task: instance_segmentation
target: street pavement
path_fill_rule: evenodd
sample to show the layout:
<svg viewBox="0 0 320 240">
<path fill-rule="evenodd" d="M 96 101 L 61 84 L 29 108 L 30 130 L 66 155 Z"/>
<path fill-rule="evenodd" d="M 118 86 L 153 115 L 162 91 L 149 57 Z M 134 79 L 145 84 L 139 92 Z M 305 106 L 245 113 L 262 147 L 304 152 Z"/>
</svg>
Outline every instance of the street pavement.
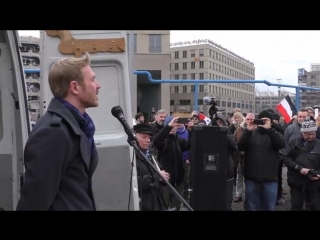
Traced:
<svg viewBox="0 0 320 240">
<path fill-rule="evenodd" d="M 283 167 L 282 178 L 282 184 L 283 188 L 286 193 L 287 194 L 283 194 L 283 200 L 286 202 L 281 203 L 277 206 L 276 207 L 276 211 L 289 211 L 290 209 L 291 204 L 290 203 L 290 189 L 288 185 L 287 184 L 287 167 Z M 245 194 L 243 194 L 242 201 L 240 202 L 233 202 L 232 205 L 232 210 L 235 211 L 244 211 L 244 207 L 243 206 L 245 198 Z"/>
</svg>

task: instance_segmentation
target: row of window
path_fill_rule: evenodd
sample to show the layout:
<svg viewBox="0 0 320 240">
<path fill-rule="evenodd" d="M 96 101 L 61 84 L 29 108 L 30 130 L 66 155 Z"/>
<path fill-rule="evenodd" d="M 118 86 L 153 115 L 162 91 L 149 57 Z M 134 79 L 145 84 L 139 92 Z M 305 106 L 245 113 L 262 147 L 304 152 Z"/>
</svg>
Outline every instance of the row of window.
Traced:
<svg viewBox="0 0 320 240">
<path fill-rule="evenodd" d="M 40 73 L 26 73 L 25 76 L 26 79 L 31 78 L 35 79 L 39 79 L 40 77 Z"/>
<path fill-rule="evenodd" d="M 207 90 L 204 86 L 205 85 L 199 85 L 199 91 L 200 93 L 209 91 L 208 92 L 209 94 L 213 94 L 219 96 L 223 96 L 237 98 L 245 99 L 249 100 L 254 101 L 254 95 L 249 94 L 234 90 L 232 90 L 220 87 L 209 85 Z M 191 86 L 171 86 L 171 94 L 188 93 L 194 93 L 195 91 L 195 86 L 193 85 L 189 85 Z"/>
<path fill-rule="evenodd" d="M 233 77 L 237 79 L 248 80 L 254 80 L 254 78 L 247 75 L 231 69 L 227 67 L 218 64 L 214 62 L 208 61 L 201 61 L 197 62 L 195 61 L 191 61 L 193 62 L 173 63 L 171 65 L 171 71 L 187 70 L 192 69 L 211 69 L 217 72 Z"/>
<path fill-rule="evenodd" d="M 150 34 L 149 37 L 149 53 L 162 53 L 162 35 L 160 34 Z M 136 54 L 137 50 L 137 34 L 134 34 L 134 51 Z M 130 52 L 130 36 L 131 35 L 127 34 L 127 40 L 128 52 Z"/>
<path fill-rule="evenodd" d="M 213 50 L 209 49 L 199 49 L 198 51 L 198 55 L 197 57 L 212 57 L 212 58 L 217 60 L 237 69 L 247 73 L 251 75 L 255 75 L 255 70 L 243 64 Z M 197 50 L 184 50 L 186 51 L 182 51 L 182 58 L 186 58 L 190 57 L 192 58 L 196 57 L 196 51 Z M 174 54 L 174 59 L 179 59 L 181 51 L 175 51 Z M 188 55 L 189 52 L 189 57 Z"/>
<path fill-rule="evenodd" d="M 22 56 L 23 65 L 26 66 L 30 65 L 30 64 L 34 66 L 39 66 L 40 64 L 40 59 L 37 57 L 30 57 Z"/>
<path fill-rule="evenodd" d="M 32 51 L 34 53 L 39 53 L 40 51 L 40 46 L 37 44 L 26 43 L 22 43 L 22 47 L 20 47 L 20 51 L 23 52 L 27 52 Z"/>
<path fill-rule="evenodd" d="M 209 73 L 200 73 L 194 74 L 196 73 L 192 73 L 190 74 L 182 74 L 182 79 L 185 80 L 189 79 L 194 80 L 196 79 L 203 80 L 205 79 L 205 75 L 209 77 L 208 79 L 220 80 L 228 80 L 227 78 L 221 77 L 221 76 Z M 247 84 L 239 83 L 221 83 L 221 84 L 233 87 L 240 89 L 246 90 L 247 91 L 254 92 L 254 86 L 252 86 Z M 176 74 L 178 75 L 175 75 L 171 76 L 171 79 L 174 78 L 174 80 L 181 80 L 180 75 Z M 190 78 L 188 78 L 188 75 L 190 75 Z"/>
<path fill-rule="evenodd" d="M 253 106 L 254 105 L 245 103 L 247 104 L 233 102 L 227 101 L 221 101 L 217 100 L 216 102 L 218 107 L 221 107 L 226 108 L 224 107 L 233 108 L 249 109 L 253 109 Z M 191 100 L 178 100 L 177 103 L 179 103 L 180 106 L 190 106 L 191 104 Z M 198 105 L 203 105 L 203 99 L 198 99 Z M 175 102 L 174 100 L 170 100 L 170 106 L 175 106 Z"/>
</svg>

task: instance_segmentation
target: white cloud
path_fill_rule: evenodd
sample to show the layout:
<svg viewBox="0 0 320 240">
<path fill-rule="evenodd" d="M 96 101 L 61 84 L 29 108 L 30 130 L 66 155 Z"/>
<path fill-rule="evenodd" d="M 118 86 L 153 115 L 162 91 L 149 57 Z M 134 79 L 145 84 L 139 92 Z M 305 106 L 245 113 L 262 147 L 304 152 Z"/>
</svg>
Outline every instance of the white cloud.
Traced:
<svg viewBox="0 0 320 240">
<path fill-rule="evenodd" d="M 40 31 L 38 30 L 18 30 L 19 36 L 29 36 L 38 37 L 39 39 L 40 35 Z"/>
</svg>

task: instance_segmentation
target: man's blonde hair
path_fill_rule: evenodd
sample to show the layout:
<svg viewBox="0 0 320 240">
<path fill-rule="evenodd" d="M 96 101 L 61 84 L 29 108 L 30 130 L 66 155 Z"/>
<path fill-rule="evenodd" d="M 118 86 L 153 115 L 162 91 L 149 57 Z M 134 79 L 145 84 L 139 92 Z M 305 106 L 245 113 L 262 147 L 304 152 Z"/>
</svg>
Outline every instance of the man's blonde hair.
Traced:
<svg viewBox="0 0 320 240">
<path fill-rule="evenodd" d="M 81 58 L 77 58 L 73 57 L 61 59 L 54 63 L 50 70 L 49 77 L 49 85 L 52 93 L 54 97 L 63 98 L 67 97 L 69 86 L 71 81 L 75 81 L 81 85 L 83 81 L 82 71 L 81 73 L 82 68 L 90 65 L 90 55 L 86 51 L 85 57 Z"/>
</svg>

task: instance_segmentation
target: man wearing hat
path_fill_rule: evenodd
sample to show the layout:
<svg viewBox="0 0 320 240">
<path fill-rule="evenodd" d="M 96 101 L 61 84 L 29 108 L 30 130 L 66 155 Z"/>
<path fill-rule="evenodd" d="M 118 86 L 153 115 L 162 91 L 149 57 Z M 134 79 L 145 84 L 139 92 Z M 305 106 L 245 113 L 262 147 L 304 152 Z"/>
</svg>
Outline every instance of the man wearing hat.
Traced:
<svg viewBox="0 0 320 240">
<path fill-rule="evenodd" d="M 165 204 L 159 188 L 159 184 L 160 184 L 162 180 L 146 162 L 144 158 L 137 151 L 135 152 L 136 158 L 136 166 L 138 178 L 138 187 L 140 199 L 140 209 L 143 211 L 162 211 L 166 210 Z M 151 141 L 152 132 L 151 131 L 151 125 L 143 123 L 133 126 L 134 131 L 135 131 L 138 143 L 140 149 L 151 162 L 153 163 L 151 157 L 149 153 L 149 148 Z M 169 174 L 164 171 L 161 171 L 162 175 L 169 181 Z"/>
<path fill-rule="evenodd" d="M 258 119 L 263 120 L 264 124 L 260 125 L 255 125 L 252 121 L 247 126 L 238 142 L 238 150 L 244 152 L 244 170 L 243 174 L 245 179 L 246 194 L 247 202 L 247 207 L 249 211 L 258 211 L 262 210 L 267 211 L 274 211 L 277 198 L 278 180 L 279 150 L 285 147 L 285 143 L 283 137 L 273 128 L 271 126 L 272 113 L 265 110 L 258 114 Z"/>
<path fill-rule="evenodd" d="M 316 134 L 317 128 L 315 122 L 308 117 L 303 121 L 301 123 L 301 129 L 302 137 L 298 137 L 289 141 L 286 145 L 286 149 L 283 149 L 284 163 L 288 167 L 287 182 L 290 187 L 291 201 L 291 211 L 302 210 L 304 201 L 305 201 L 307 208 L 313 211 L 320 211 L 320 187 L 319 175 L 320 167 L 320 140 L 316 139 Z"/>
</svg>

